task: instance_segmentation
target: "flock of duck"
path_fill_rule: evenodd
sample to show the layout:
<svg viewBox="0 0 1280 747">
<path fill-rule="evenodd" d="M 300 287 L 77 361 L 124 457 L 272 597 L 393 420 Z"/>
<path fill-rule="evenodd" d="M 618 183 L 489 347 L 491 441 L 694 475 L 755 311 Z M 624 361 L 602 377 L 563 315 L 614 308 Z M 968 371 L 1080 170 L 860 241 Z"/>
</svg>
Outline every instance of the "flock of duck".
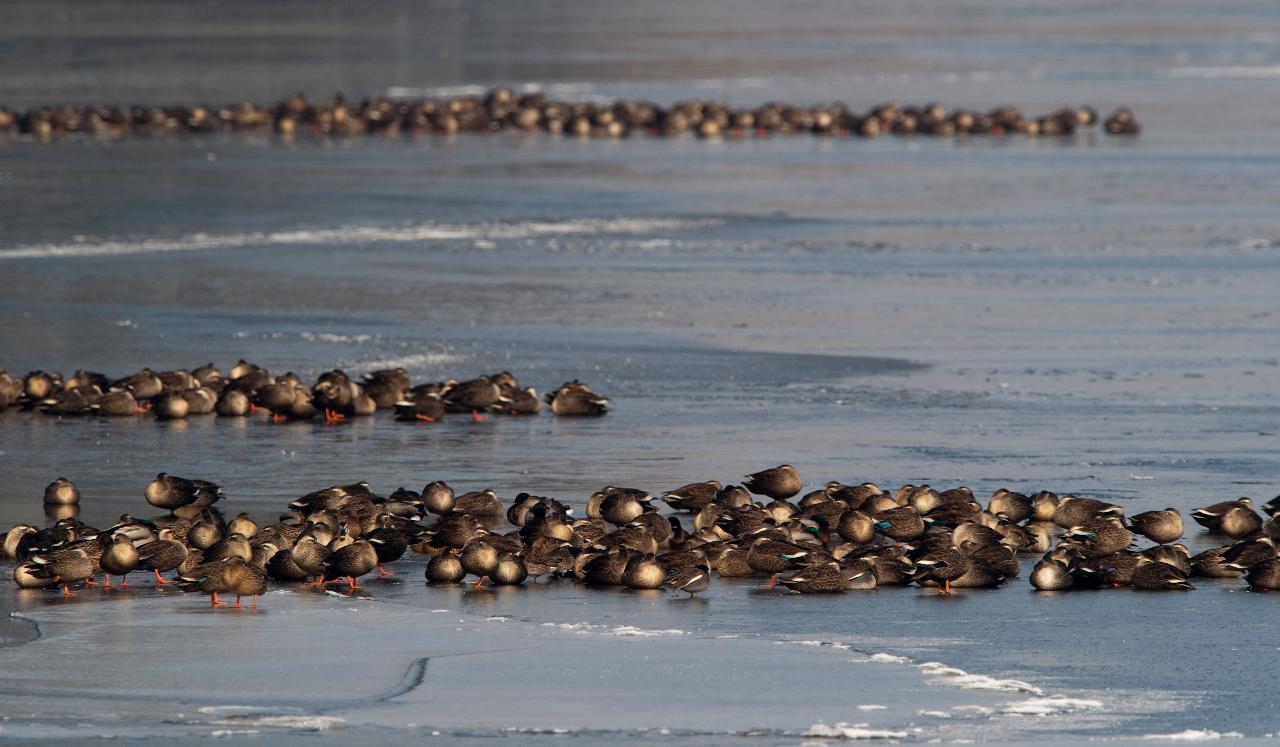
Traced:
<svg viewBox="0 0 1280 747">
<path fill-rule="evenodd" d="M 687 100 L 665 107 L 647 101 L 569 102 L 551 100 L 541 93 L 517 93 L 508 87 L 495 87 L 482 96 L 410 100 L 379 98 L 349 101 L 340 95 L 315 103 L 298 94 L 270 104 L 150 106 L 42 106 L 19 112 L 0 107 L 0 134 L 24 134 L 43 139 L 74 134 L 111 137 L 160 135 L 170 133 L 273 132 L 285 137 L 301 133 L 319 136 L 350 136 L 364 134 L 448 135 L 461 132 L 484 133 L 502 130 L 617 138 L 639 133 L 668 137 L 690 132 L 702 138 L 757 136 L 804 133 L 871 138 L 888 133 L 900 136 L 1023 135 L 1065 136 L 1095 125 L 1101 117 L 1093 107 L 1066 107 L 1045 115 L 1031 116 L 1010 105 L 984 111 L 959 108 L 950 110 L 936 103 L 902 106 L 889 102 L 858 113 L 840 102 L 806 107 L 774 102 L 747 109 L 713 101 Z M 1103 120 L 1104 132 L 1120 135 L 1139 135 L 1142 127 L 1129 109 L 1119 108 Z"/>
<path fill-rule="evenodd" d="M 1263 519 L 1247 498 L 1194 509 L 1194 521 L 1232 541 L 1193 556 L 1182 543 L 1183 517 L 1174 507 L 1125 517 L 1121 506 L 1088 498 L 996 490 L 984 508 L 966 486 L 939 491 L 927 485 L 905 485 L 891 493 L 871 483 L 851 485 L 833 481 L 798 498 L 804 485 L 795 467 L 782 465 L 749 475 L 739 486 L 712 481 L 684 485 L 659 496 L 678 516 L 659 513 L 653 495 L 641 489 L 607 486 L 589 496 L 581 519 L 562 501 L 521 492 L 505 505 L 493 489 L 459 494 L 442 480 L 428 483 L 420 492 L 401 488 L 384 497 L 374 493 L 367 482 L 328 487 L 297 498 L 274 523 L 261 523 L 242 512 L 227 521 L 216 505 L 225 495 L 217 484 L 160 473 L 143 491 L 147 503 L 169 514 L 152 520 L 126 515 L 105 530 L 87 526 L 71 512 L 44 529 L 20 523 L 4 535 L 3 554 L 18 563 L 12 575 L 20 588 L 60 588 L 65 595 L 103 575 L 106 589 L 117 575 L 123 588 L 132 572 L 151 572 L 156 584 L 209 593 L 214 607 L 222 605 L 219 594 L 253 598 L 254 607 L 270 581 L 320 588 L 336 583 L 354 591 L 366 574 L 394 575 L 384 568 L 411 552 L 429 556 L 424 575 L 431 584 L 458 584 L 473 576 L 476 584 L 515 585 L 543 577 L 567 577 L 593 587 L 667 588 L 692 594 L 707 590 L 713 578 L 758 577 L 798 593 L 830 593 L 914 584 L 940 589 L 999 587 L 1021 574 L 1020 554 L 1041 555 L 1029 578 L 1034 589 L 1053 591 L 1121 587 L 1157 591 L 1192 589 L 1189 577 L 1244 577 L 1252 590 L 1280 590 L 1280 497 L 1263 506 L 1271 518 Z M 44 490 L 47 507 L 77 506 L 81 496 L 75 485 L 61 477 Z M 1155 544 L 1135 551 L 1139 536 Z"/>
<path fill-rule="evenodd" d="M 241 359 L 225 376 L 213 363 L 192 369 L 155 372 L 148 368 L 119 379 L 110 379 L 102 374 L 80 370 L 68 378 L 56 372 L 33 371 L 18 380 L 0 368 L 0 410 L 10 406 L 61 416 L 101 415 L 126 417 L 148 412 L 163 420 L 215 413 L 227 417 L 242 417 L 262 409 L 274 422 L 323 420 L 331 425 L 355 416 L 369 416 L 380 410 L 394 410 L 395 420 L 414 423 L 437 422 L 451 412 L 470 413 L 473 420 L 482 420 L 487 412 L 515 415 L 537 415 L 543 406 L 534 387 L 522 387 L 516 377 L 507 371 L 463 381 L 449 380 L 414 384 L 405 368 L 373 370 L 356 381 L 339 368 L 321 374 L 312 386 L 307 386 L 292 372 L 275 377 L 266 369 Z M 597 416 L 607 414 L 609 401 L 582 382 L 573 379 L 544 397 L 552 413 L 559 416 Z"/>
</svg>

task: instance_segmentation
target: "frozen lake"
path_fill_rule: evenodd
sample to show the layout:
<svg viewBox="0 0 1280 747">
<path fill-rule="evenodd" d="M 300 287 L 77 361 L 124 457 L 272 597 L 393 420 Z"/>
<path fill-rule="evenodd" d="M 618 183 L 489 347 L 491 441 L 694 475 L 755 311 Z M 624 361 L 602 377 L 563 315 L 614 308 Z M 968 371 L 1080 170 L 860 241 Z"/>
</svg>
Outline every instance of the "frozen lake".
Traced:
<svg viewBox="0 0 1280 747">
<path fill-rule="evenodd" d="M 239 34 L 246 6 L 222 5 L 216 15 L 167 4 L 107 17 L 118 5 L 58 3 L 0 9 L 0 102 L 269 100 L 290 93 L 439 91 L 462 85 L 537 83 L 562 96 L 715 97 L 737 102 L 842 100 L 863 109 L 887 99 L 1048 111 L 1066 103 L 1133 107 L 1147 128 L 1140 138 L 849 141 L 814 138 L 586 141 L 535 136 L 329 141 L 223 138 L 0 143 L 0 364 L 17 376 L 31 369 L 128 371 L 248 360 L 310 378 L 338 364 L 352 372 L 402 364 L 419 380 L 511 370 L 542 392 L 578 376 L 615 401 L 602 420 L 508 419 L 405 427 L 382 416 L 341 427 L 218 420 L 65 420 L 17 412 L 0 413 L 0 525 L 41 521 L 40 490 L 60 474 L 81 486 L 84 521 L 101 525 L 143 508 L 142 487 L 161 470 L 223 484 L 226 510 L 269 518 L 306 491 L 367 478 L 381 494 L 441 478 L 462 489 L 526 490 L 577 504 L 608 483 L 660 490 L 791 462 L 812 488 L 831 480 L 971 486 L 983 499 L 998 487 L 1103 497 L 1136 511 L 1279 493 L 1277 443 L 1280 111 L 1275 102 L 1280 12 L 1272 3 L 1062 5 L 1058 3 L 878 4 L 856 15 L 839 5 L 670 5 L 668 12 L 496 4 L 470 10 L 404 5 L 374 19 L 336 5 L 284 5 Z M 61 742 L 105 736 L 214 742 L 217 734 L 387 743 L 438 736 L 461 742 L 561 743 L 561 729 L 593 742 L 802 744 L 840 721 L 888 739 L 1073 740 L 1215 732 L 1260 740 L 1280 731 L 1273 692 L 1278 596 L 1245 593 L 1242 581 L 1201 581 L 1193 594 L 1033 594 L 1026 580 L 945 600 L 924 589 L 890 589 L 825 598 L 764 594 L 751 583 L 717 582 L 703 599 L 588 590 L 565 583 L 496 592 L 427 588 L 417 559 L 354 599 L 303 592 L 268 593 L 259 611 L 209 611 L 201 598 L 150 589 L 63 599 L 0 585 L 3 684 L 0 736 Z M 916 665 L 932 661 L 1031 689 L 973 690 Z M 1188 528 L 1193 552 L 1220 543 Z M 58 19 L 78 30 L 50 37 Z"/>
</svg>

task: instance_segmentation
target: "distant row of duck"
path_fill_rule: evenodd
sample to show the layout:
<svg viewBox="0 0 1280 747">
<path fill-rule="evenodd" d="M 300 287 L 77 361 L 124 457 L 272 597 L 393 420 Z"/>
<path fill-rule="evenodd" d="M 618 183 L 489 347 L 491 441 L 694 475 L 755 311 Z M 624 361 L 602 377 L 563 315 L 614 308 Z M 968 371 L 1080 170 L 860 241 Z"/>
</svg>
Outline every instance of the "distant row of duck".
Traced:
<svg viewBox="0 0 1280 747">
<path fill-rule="evenodd" d="M 315 103 L 298 94 L 270 104 L 147 106 L 41 106 L 18 112 L 0 107 L 0 133 L 24 134 L 43 139 L 76 134 L 104 137 L 153 136 L 172 133 L 273 132 L 282 135 L 348 136 L 371 134 L 449 135 L 461 132 L 486 133 L 501 130 L 615 138 L 638 134 L 669 137 L 688 132 L 702 138 L 757 136 L 804 133 L 872 138 L 882 134 L 943 136 L 986 135 L 1066 136 L 1097 124 L 1101 117 L 1093 107 L 1066 107 L 1044 115 L 1032 116 L 1011 105 L 984 111 L 960 108 L 949 110 L 936 102 L 922 105 L 883 104 L 858 112 L 841 102 L 804 106 L 773 102 L 750 108 L 703 100 L 685 100 L 666 107 L 645 101 L 569 102 L 552 100 L 541 93 L 518 93 L 507 87 L 496 87 L 484 95 L 412 100 L 377 98 L 350 101 L 339 94 Z M 1128 108 L 1119 108 L 1103 120 L 1105 133 L 1136 136 L 1143 128 Z"/>
<path fill-rule="evenodd" d="M 0 368 L 0 410 L 9 405 L 57 416 L 97 415 L 126 417 L 149 412 L 159 419 L 181 419 L 196 415 L 215 414 L 227 417 L 243 417 L 261 409 L 276 422 L 317 420 L 336 424 L 350 417 L 372 415 L 379 410 L 392 410 L 397 421 L 414 423 L 437 422 L 450 413 L 468 413 L 477 421 L 489 412 L 516 415 L 538 415 L 543 403 L 534 387 L 525 387 L 508 371 L 461 381 L 452 379 L 414 384 L 405 368 L 379 369 L 355 379 L 339 368 L 321 374 L 313 385 L 307 386 L 292 372 L 274 377 L 266 368 L 241 360 L 225 374 L 212 363 L 189 370 L 153 371 L 149 367 L 119 379 L 80 369 L 68 378 L 56 372 L 35 371 L 16 379 Z M 552 413 L 559 416 L 597 416 L 607 414 L 610 401 L 576 379 L 547 394 L 545 400 Z"/>
<path fill-rule="evenodd" d="M 587 497 L 584 518 L 558 499 L 521 493 L 505 505 L 491 489 L 458 494 L 444 481 L 432 481 L 419 491 L 400 488 L 383 497 L 364 482 L 329 487 L 297 498 L 273 523 L 261 523 L 242 512 L 227 521 L 217 507 L 224 491 L 214 483 L 161 473 L 142 490 L 147 503 L 170 513 L 154 520 L 126 515 L 106 530 L 90 527 L 70 517 L 43 528 L 21 523 L 4 535 L 3 554 L 19 562 L 13 578 L 23 588 L 71 587 L 137 571 L 152 572 L 156 583 L 209 593 L 216 607 L 221 593 L 255 598 L 272 582 L 360 588 L 357 580 L 413 552 L 428 556 L 424 577 L 432 584 L 457 584 L 472 576 L 477 584 L 513 585 L 543 577 L 565 577 L 596 587 L 667 588 L 694 594 L 708 589 L 713 578 L 757 577 L 799 593 L 830 593 L 914 584 L 940 589 L 997 587 L 1021 574 L 1020 554 L 1042 555 L 1031 574 L 1033 588 L 1050 591 L 1123 586 L 1146 590 L 1186 590 L 1189 577 L 1244 577 L 1253 590 L 1280 589 L 1279 498 L 1267 503 L 1265 519 L 1247 498 L 1196 508 L 1190 516 L 1210 531 L 1233 541 L 1194 556 L 1178 541 L 1183 535 L 1182 515 L 1172 508 L 1125 517 L 1121 506 L 1085 497 L 997 490 L 984 508 L 965 486 L 939 491 L 927 485 L 905 485 L 891 492 L 869 483 L 830 482 L 799 497 L 804 484 L 794 466 L 782 465 L 750 475 L 739 485 L 710 481 L 688 484 L 657 496 L 682 517 L 658 512 L 653 494 L 637 488 L 607 486 Z M 72 505 L 80 501 L 77 487 L 61 478 L 45 488 L 46 505 Z M 1156 544 L 1140 551 L 1132 549 L 1138 536 Z"/>
</svg>

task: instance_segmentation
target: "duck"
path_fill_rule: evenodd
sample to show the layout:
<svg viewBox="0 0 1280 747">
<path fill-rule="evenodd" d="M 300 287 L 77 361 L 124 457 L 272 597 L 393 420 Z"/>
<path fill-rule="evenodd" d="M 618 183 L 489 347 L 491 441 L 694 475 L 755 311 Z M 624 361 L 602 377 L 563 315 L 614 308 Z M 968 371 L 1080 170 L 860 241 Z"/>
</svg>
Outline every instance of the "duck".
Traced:
<svg viewBox="0 0 1280 747">
<path fill-rule="evenodd" d="M 489 576 L 496 586 L 513 586 L 522 584 L 529 575 L 526 565 L 519 555 L 509 552 L 504 552 L 499 555 L 497 563 Z"/>
<path fill-rule="evenodd" d="M 44 488 L 43 501 L 45 505 L 53 505 L 57 506 L 78 504 L 81 498 L 80 490 L 71 482 L 61 476 Z"/>
<path fill-rule="evenodd" d="M 204 415 L 212 413 L 216 405 L 217 395 L 210 389 L 203 387 L 182 391 L 180 396 L 187 402 L 189 415 Z"/>
<path fill-rule="evenodd" d="M 227 388 L 220 393 L 214 407 L 214 412 L 220 417 L 244 417 L 249 414 L 253 406 L 247 394 L 238 389 Z"/>
<path fill-rule="evenodd" d="M 542 402 L 534 386 L 521 389 L 515 389 L 501 398 L 500 407 L 507 413 L 514 416 L 530 416 L 539 414 Z"/>
<path fill-rule="evenodd" d="M 233 558 L 239 558 L 246 561 L 252 559 L 253 548 L 247 537 L 240 534 L 232 533 L 225 536 L 220 541 L 209 547 L 204 549 L 207 562 Z"/>
<path fill-rule="evenodd" d="M 221 526 L 211 518 L 202 518 L 193 523 L 187 532 L 186 541 L 192 548 L 202 551 L 206 551 L 223 540 L 223 531 Z"/>
<path fill-rule="evenodd" d="M 483 580 L 491 575 L 499 561 L 499 552 L 488 539 L 482 538 L 471 541 L 463 550 L 459 559 L 468 573 L 477 577 L 476 589 L 484 589 Z"/>
<path fill-rule="evenodd" d="M 638 554 L 631 557 L 624 569 L 622 577 L 622 585 L 634 590 L 659 589 L 663 584 L 666 577 L 666 571 L 657 561 L 653 554 Z"/>
<path fill-rule="evenodd" d="M 350 591 L 364 588 L 356 584 L 356 579 L 371 572 L 378 564 L 377 554 L 372 543 L 363 539 L 358 539 L 332 552 L 325 564 L 324 583 L 346 580 Z"/>
<path fill-rule="evenodd" d="M 434 393 L 420 396 L 412 400 L 401 400 L 394 403 L 394 420 L 401 422 L 416 422 L 433 423 L 442 420 L 446 413 L 445 405 L 438 394 Z"/>
<path fill-rule="evenodd" d="M 431 558 L 425 570 L 425 577 L 428 582 L 434 584 L 457 584 L 468 574 L 458 557 L 450 553 L 443 553 Z"/>
<path fill-rule="evenodd" d="M 1059 499 L 1052 519 L 1060 528 L 1067 529 L 1084 524 L 1093 518 L 1106 517 L 1116 517 L 1123 518 L 1123 510 L 1120 506 L 1092 499 L 1072 496 L 1064 496 Z"/>
<path fill-rule="evenodd" d="M 552 574 L 563 575 L 571 571 L 575 558 L 572 550 L 573 542 L 552 537 L 543 536 L 537 538 L 532 542 L 528 553 L 524 560 L 528 572 L 535 580 L 543 575 Z"/>
<path fill-rule="evenodd" d="M 122 389 L 130 392 L 137 401 L 146 401 L 158 396 L 164 392 L 164 384 L 156 374 L 148 367 L 130 376 L 112 383 L 110 389 Z"/>
<path fill-rule="evenodd" d="M 247 538 L 251 538 L 258 534 L 259 529 L 257 523 L 245 512 L 239 512 L 231 521 L 227 523 L 226 532 L 229 534 L 240 534 Z"/>
<path fill-rule="evenodd" d="M 742 486 L 752 493 L 765 496 L 775 500 L 786 500 L 800 493 L 803 487 L 803 482 L 795 468 L 787 463 L 779 466 L 746 475 Z"/>
<path fill-rule="evenodd" d="M 1196 555 L 1191 558 L 1191 576 L 1203 578 L 1235 578 L 1241 575 L 1240 568 L 1228 564 L 1223 555 L 1232 547 L 1228 545 L 1206 550 Z"/>
<path fill-rule="evenodd" d="M 866 560 L 872 563 L 877 581 L 877 586 L 905 586 L 913 582 L 914 564 L 907 557 L 901 554 L 901 550 L 890 547 L 884 547 L 871 554 L 864 555 L 862 559 Z"/>
<path fill-rule="evenodd" d="M 1151 559 L 1145 556 L 1139 556 L 1138 563 L 1131 576 L 1130 582 L 1135 589 L 1150 591 L 1181 590 L 1190 590 L 1195 589 L 1178 569 Z"/>
<path fill-rule="evenodd" d="M 290 560 L 303 572 L 305 576 L 314 579 L 308 585 L 322 588 L 330 557 L 333 553 L 326 543 L 321 542 L 312 532 L 308 531 L 301 535 L 289 551 Z"/>
<path fill-rule="evenodd" d="M 748 548 L 746 559 L 748 566 L 756 573 L 763 574 L 770 577 L 768 588 L 773 589 L 777 582 L 777 574 L 796 569 L 803 564 L 809 563 L 814 555 L 812 550 L 790 542 L 775 539 L 765 536 L 760 536 L 755 539 Z"/>
<path fill-rule="evenodd" d="M 19 523 L 10 528 L 5 535 L 0 556 L 15 560 L 24 560 L 27 555 L 25 549 L 40 531 L 36 527 L 29 524 Z"/>
<path fill-rule="evenodd" d="M 107 392 L 91 406 L 91 410 L 96 414 L 114 417 L 124 417 L 131 416 L 145 412 L 131 392 L 124 390 L 116 390 Z"/>
<path fill-rule="evenodd" d="M 1142 130 L 1142 126 L 1129 109 L 1121 107 L 1107 117 L 1104 123 L 1104 129 L 1108 134 L 1132 136 L 1140 134 Z"/>
<path fill-rule="evenodd" d="M 453 510 L 456 504 L 456 497 L 452 488 L 443 481 L 434 481 L 426 484 L 421 492 L 421 499 L 426 510 L 430 513 L 442 516 Z"/>
<path fill-rule="evenodd" d="M 31 561 L 27 561 L 15 567 L 13 574 L 14 581 L 20 589 L 32 589 L 49 588 L 57 585 L 58 581 L 53 575 L 49 574 L 48 568 Z"/>
<path fill-rule="evenodd" d="M 210 505 L 222 497 L 221 488 L 208 482 L 188 480 L 162 472 L 145 488 L 144 495 L 148 503 L 157 508 L 168 510 L 173 514 L 174 509 L 207 501 L 206 505 Z"/>
<path fill-rule="evenodd" d="M 1262 518 L 1254 511 L 1252 501 L 1247 497 L 1234 501 L 1227 501 L 1196 509 L 1191 512 L 1192 518 L 1211 532 L 1223 533 L 1234 539 L 1245 537 L 1262 529 Z"/>
<path fill-rule="evenodd" d="M 710 585 L 712 570 L 710 559 L 703 555 L 703 564 L 697 565 L 671 566 L 667 569 L 663 584 L 675 591 L 683 591 L 689 593 L 691 599 L 696 594 L 707 590 Z"/>
<path fill-rule="evenodd" d="M 599 586 L 617 586 L 622 584 L 623 576 L 630 559 L 630 551 L 621 546 L 614 546 L 603 552 L 595 553 L 583 553 L 579 555 L 575 565 L 575 574 L 580 568 L 580 576 L 588 585 Z"/>
<path fill-rule="evenodd" d="M 503 515 L 504 511 L 502 503 L 493 489 L 489 488 L 481 491 L 473 491 L 456 497 L 453 510 L 477 517 L 498 517 Z"/>
<path fill-rule="evenodd" d="M 876 522 L 872 521 L 873 518 L 857 509 L 851 508 L 842 513 L 836 524 L 836 533 L 843 539 L 855 545 L 870 545 L 876 538 Z"/>
<path fill-rule="evenodd" d="M 1176 568 L 1185 575 L 1190 575 L 1192 568 L 1190 551 L 1184 544 L 1162 544 L 1143 550 L 1141 554 Z"/>
<path fill-rule="evenodd" d="M 562 417 L 598 417 L 608 413 L 610 402 L 607 398 L 595 393 L 585 384 L 576 379 L 563 385 L 555 391 L 547 394 L 545 398 L 553 414 Z"/>
<path fill-rule="evenodd" d="M 393 519 L 390 514 L 380 514 L 377 523 L 377 527 L 366 535 L 366 539 L 373 545 L 378 559 L 377 567 L 380 577 L 395 575 L 385 569 L 384 565 L 394 562 L 403 557 L 408 548 L 409 542 L 405 533 L 395 527 Z"/>
<path fill-rule="evenodd" d="M 914 562 L 915 569 L 912 574 L 913 580 L 922 585 L 932 582 L 942 586 L 940 594 L 951 594 L 951 582 L 964 576 L 970 569 L 970 559 L 956 547 L 944 547 L 927 553 Z"/>
<path fill-rule="evenodd" d="M 1072 527 L 1064 534 L 1065 538 L 1081 540 L 1093 556 L 1108 555 L 1126 550 L 1133 543 L 1133 535 L 1117 517 L 1104 517 L 1090 520 L 1081 525 Z"/>
<path fill-rule="evenodd" d="M 997 515 L 1002 515 L 1010 522 L 1019 524 L 1031 517 L 1033 510 L 1031 498 L 1023 494 L 1001 488 L 994 493 L 988 504 L 988 511 Z"/>
<path fill-rule="evenodd" d="M 90 554 L 90 549 L 85 542 L 77 545 L 58 550 L 46 555 L 32 557 L 31 562 L 41 567 L 39 574 L 46 578 L 51 578 L 55 584 L 63 585 L 63 595 L 69 597 L 75 594 L 69 589 L 73 585 L 83 582 L 89 586 L 97 586 L 93 579 L 98 569 L 98 558 Z"/>
<path fill-rule="evenodd" d="M 237 609 L 241 608 L 241 597 L 246 596 L 252 596 L 251 608 L 256 609 L 259 596 L 266 592 L 266 574 L 262 568 L 250 562 L 232 560 L 221 568 L 221 587 L 224 593 L 236 595 L 236 602 L 229 607 Z"/>
<path fill-rule="evenodd" d="M 926 520 L 910 506 L 902 506 L 877 513 L 871 516 L 877 531 L 890 539 L 900 542 L 913 540 L 923 535 L 927 528 Z"/>
<path fill-rule="evenodd" d="M 305 581 L 309 576 L 308 572 L 298 565 L 293 554 L 293 549 L 289 548 L 274 553 L 266 563 L 265 568 L 269 577 L 274 580 L 287 582 L 298 581 Z"/>
<path fill-rule="evenodd" d="M 689 513 L 697 513 L 710 504 L 715 502 L 717 496 L 724 486 L 719 482 L 713 480 L 704 482 L 690 483 L 662 494 L 660 498 L 674 510 Z"/>
<path fill-rule="evenodd" d="M 608 486 L 602 490 L 603 498 L 600 502 L 599 509 L 600 515 L 605 521 L 620 527 L 630 523 L 648 510 L 653 497 L 644 491 L 630 488 L 616 488 L 612 486 Z"/>
<path fill-rule="evenodd" d="M 865 568 L 847 569 L 834 560 L 812 565 L 778 579 L 778 583 L 794 592 L 803 593 L 841 593 L 850 588 L 850 584 L 861 578 L 871 576 L 871 571 Z"/>
<path fill-rule="evenodd" d="M 153 406 L 152 411 L 159 420 L 180 420 L 188 417 L 191 410 L 190 403 L 184 398 L 180 392 L 167 392 L 152 400 Z"/>
<path fill-rule="evenodd" d="M 233 562 L 244 563 L 240 558 L 233 558 L 200 563 L 178 577 L 174 583 L 181 589 L 185 591 L 198 591 L 211 595 L 211 607 L 223 606 L 227 604 L 218 599 L 218 594 L 226 592 L 227 586 L 222 571 L 225 566 Z"/>
<path fill-rule="evenodd" d="M 1057 495 L 1048 491 L 1040 491 L 1030 498 L 1032 513 L 1031 520 L 1038 522 L 1053 522 L 1059 503 L 1059 499 Z"/>
<path fill-rule="evenodd" d="M 489 376 L 482 376 L 458 383 L 442 393 L 441 397 L 447 410 L 464 413 L 470 411 L 474 421 L 484 420 L 481 413 L 498 403 L 502 395 L 499 387 Z"/>
<path fill-rule="evenodd" d="M 1034 565 L 1030 578 L 1033 588 L 1042 591 L 1064 591 L 1071 590 L 1074 586 L 1074 580 L 1067 564 L 1061 561 L 1048 557 L 1044 557 Z"/>
<path fill-rule="evenodd" d="M 1000 575 L 1003 580 L 1017 577 L 1021 571 L 1021 563 L 1017 556 L 1017 551 L 1009 546 L 1001 545 L 979 547 L 963 542 L 958 548 L 968 556 L 972 570 L 982 568 L 990 570 Z"/>
<path fill-rule="evenodd" d="M 1280 590 L 1280 558 L 1273 558 L 1250 566 L 1245 573 L 1245 578 L 1251 590 L 1260 591 Z"/>
<path fill-rule="evenodd" d="M 121 577 L 121 588 L 128 588 L 127 579 L 127 574 L 136 569 L 140 561 L 140 553 L 126 534 L 121 533 L 114 536 L 98 561 L 104 573 L 105 579 L 104 588 L 111 588 L 111 575 L 117 575 Z"/>
<path fill-rule="evenodd" d="M 715 566 L 716 573 L 722 578 L 739 578 L 751 576 L 755 573 L 746 560 L 750 549 L 743 547 L 732 547 L 718 557 Z"/>
</svg>

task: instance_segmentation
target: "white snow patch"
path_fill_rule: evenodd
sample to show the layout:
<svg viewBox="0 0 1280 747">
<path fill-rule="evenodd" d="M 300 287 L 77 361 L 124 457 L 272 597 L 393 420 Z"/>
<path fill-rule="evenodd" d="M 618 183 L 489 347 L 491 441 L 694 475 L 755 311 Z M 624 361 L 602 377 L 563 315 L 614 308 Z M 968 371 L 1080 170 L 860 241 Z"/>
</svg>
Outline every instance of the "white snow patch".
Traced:
<svg viewBox="0 0 1280 747">
<path fill-rule="evenodd" d="M 899 739 L 905 738 L 909 736 L 908 732 L 904 731 L 885 729 L 874 729 L 865 724 L 850 724 L 842 722 L 832 725 L 820 723 L 811 726 L 802 736 L 845 739 L 854 740 Z"/>
<path fill-rule="evenodd" d="M 1148 734 L 1141 736 L 1142 740 L 1165 741 L 1208 741 L 1226 738 L 1230 739 L 1243 738 L 1243 734 L 1239 732 L 1220 732 L 1212 730 L 1203 730 L 1189 729 L 1181 732 L 1165 734 Z"/>
<path fill-rule="evenodd" d="M 1027 682 L 1013 679 L 1001 679 L 979 674 L 971 674 L 961 669 L 948 666 L 938 662 L 927 662 L 917 666 L 927 674 L 936 678 L 933 682 L 964 689 L 999 692 L 1024 692 L 1039 695 L 1043 694 L 1042 690 Z"/>
<path fill-rule="evenodd" d="M 350 367 L 354 368 L 361 367 L 373 370 L 401 368 L 410 369 L 426 367 L 458 362 L 464 360 L 462 356 L 446 353 L 419 353 L 402 356 L 351 362 Z"/>
<path fill-rule="evenodd" d="M 684 635 L 685 631 L 674 629 L 650 630 L 640 628 L 632 626 L 617 626 L 607 633 L 607 635 L 622 637 L 654 637 L 677 636 Z"/>
<path fill-rule="evenodd" d="M 1103 707 L 1103 702 L 1095 700 L 1070 698 L 1063 696 L 1049 696 L 1006 704 L 1001 710 L 1005 713 L 1019 715 L 1033 715 L 1044 716 L 1083 710 L 1099 709 Z"/>
<path fill-rule="evenodd" d="M 501 223 L 455 225 L 426 223 L 397 226 L 345 226 L 332 228 L 222 234 L 216 235 L 197 233 L 173 238 L 103 239 L 77 236 L 66 242 L 0 247 L 0 259 L 96 257 L 267 246 L 316 244 L 335 245 L 359 245 L 378 242 L 389 243 L 470 240 L 515 239 L 545 236 L 607 234 L 642 234 L 721 225 L 719 220 L 660 218 L 621 218 L 617 219 L 586 219 L 555 221 L 521 221 Z"/>
</svg>

